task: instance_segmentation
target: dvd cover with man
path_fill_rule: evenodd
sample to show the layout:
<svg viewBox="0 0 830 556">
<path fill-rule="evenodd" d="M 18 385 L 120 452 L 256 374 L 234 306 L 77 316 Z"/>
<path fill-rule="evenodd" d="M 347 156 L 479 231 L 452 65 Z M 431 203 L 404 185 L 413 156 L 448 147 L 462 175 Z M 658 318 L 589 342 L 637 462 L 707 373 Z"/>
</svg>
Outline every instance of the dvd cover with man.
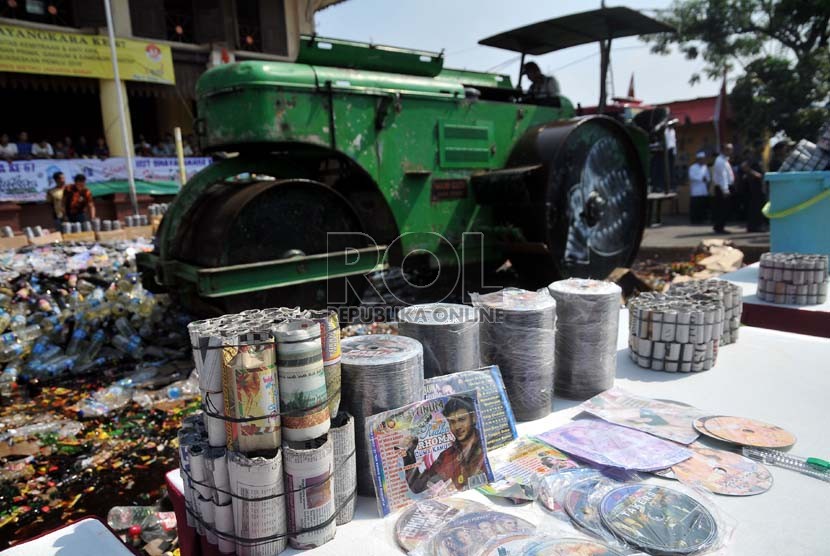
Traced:
<svg viewBox="0 0 830 556">
<path fill-rule="evenodd" d="M 485 437 L 488 451 L 492 451 L 508 444 L 516 438 L 517 434 L 515 419 L 504 385 L 498 365 L 491 365 L 468 371 L 457 372 L 424 380 L 424 398 L 428 399 L 436 396 L 447 395 L 476 389 L 479 406 L 484 424 Z"/>
<path fill-rule="evenodd" d="M 483 426 L 476 391 L 471 390 L 450 395 L 439 396 L 367 417 L 366 426 L 371 470 L 380 512 L 384 516 L 417 501 L 443 496 L 481 486 L 492 480 L 493 475 L 488 458 Z"/>
</svg>

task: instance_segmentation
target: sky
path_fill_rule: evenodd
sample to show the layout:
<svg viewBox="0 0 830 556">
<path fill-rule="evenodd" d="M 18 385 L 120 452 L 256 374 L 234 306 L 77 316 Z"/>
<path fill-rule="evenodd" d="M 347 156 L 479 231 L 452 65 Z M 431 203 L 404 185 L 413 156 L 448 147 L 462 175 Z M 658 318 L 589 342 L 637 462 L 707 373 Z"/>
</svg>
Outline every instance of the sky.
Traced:
<svg viewBox="0 0 830 556">
<path fill-rule="evenodd" d="M 539 21 L 598 8 L 598 0 L 348 0 L 317 13 L 315 18 L 317 34 L 325 37 L 347 39 L 440 52 L 445 51 L 445 67 L 486 71 L 515 57 L 516 53 L 478 45 L 478 40 L 505 31 Z M 689 85 L 690 75 L 703 69 L 703 62 L 699 60 L 690 61 L 677 52 L 664 56 L 650 54 L 649 45 L 634 37 L 613 41 L 611 57 L 614 90 L 617 96 L 625 96 L 633 72 L 637 97 L 649 103 L 663 103 L 674 100 L 716 95 L 721 84 L 705 78 L 696 85 Z M 527 59 L 536 61 L 545 74 L 553 74 L 559 82 L 563 95 L 586 106 L 597 104 L 599 89 L 599 45 L 590 44 Z M 666 9 L 672 0 L 629 0 L 623 4 L 607 0 L 607 6 L 626 6 L 655 16 L 654 10 Z M 519 63 L 517 59 L 499 71 L 509 73 L 515 85 Z"/>
</svg>

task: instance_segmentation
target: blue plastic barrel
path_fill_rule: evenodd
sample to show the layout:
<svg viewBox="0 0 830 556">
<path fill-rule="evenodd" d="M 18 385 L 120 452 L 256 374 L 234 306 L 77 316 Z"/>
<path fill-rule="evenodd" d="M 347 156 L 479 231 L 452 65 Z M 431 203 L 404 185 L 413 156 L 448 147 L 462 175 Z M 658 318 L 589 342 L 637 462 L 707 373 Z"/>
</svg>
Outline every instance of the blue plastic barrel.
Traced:
<svg viewBox="0 0 830 556">
<path fill-rule="evenodd" d="M 765 178 L 769 185 L 770 202 L 764 208 L 764 213 L 770 220 L 771 252 L 788 252 L 830 255 L 830 170 L 820 172 L 794 172 L 766 173 Z"/>
</svg>

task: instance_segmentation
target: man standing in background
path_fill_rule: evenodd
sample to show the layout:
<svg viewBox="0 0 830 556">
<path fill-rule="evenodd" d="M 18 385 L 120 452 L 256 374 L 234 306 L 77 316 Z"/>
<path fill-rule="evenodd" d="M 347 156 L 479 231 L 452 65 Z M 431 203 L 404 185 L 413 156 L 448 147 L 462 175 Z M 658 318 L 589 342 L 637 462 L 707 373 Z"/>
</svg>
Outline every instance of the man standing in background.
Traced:
<svg viewBox="0 0 830 556">
<path fill-rule="evenodd" d="M 69 186 L 64 193 L 64 200 L 65 216 L 68 222 L 83 222 L 87 221 L 87 209 L 89 212 L 89 219 L 94 219 L 96 215 L 94 203 L 91 192 L 86 186 L 86 176 L 79 174 L 75 176 L 73 185 Z"/>
<path fill-rule="evenodd" d="M 713 168 L 713 178 L 714 188 L 712 202 L 713 230 L 719 234 L 728 234 L 729 232 L 725 230 L 725 225 L 729 208 L 729 198 L 735 179 L 733 170 L 730 162 L 730 158 L 733 153 L 733 146 L 730 142 L 723 146 L 721 153 L 716 159 Z"/>
<path fill-rule="evenodd" d="M 696 154 L 695 162 L 688 168 L 688 177 L 690 185 L 690 224 L 697 224 L 705 223 L 709 193 L 708 186 L 711 180 L 708 166 L 706 164 L 706 154 L 703 150 Z"/>
<path fill-rule="evenodd" d="M 56 230 L 60 232 L 65 215 L 64 199 L 65 183 L 64 174 L 61 172 L 55 172 L 53 175 L 54 187 L 48 190 L 47 195 L 47 200 L 50 204 L 52 209 Z"/>
</svg>

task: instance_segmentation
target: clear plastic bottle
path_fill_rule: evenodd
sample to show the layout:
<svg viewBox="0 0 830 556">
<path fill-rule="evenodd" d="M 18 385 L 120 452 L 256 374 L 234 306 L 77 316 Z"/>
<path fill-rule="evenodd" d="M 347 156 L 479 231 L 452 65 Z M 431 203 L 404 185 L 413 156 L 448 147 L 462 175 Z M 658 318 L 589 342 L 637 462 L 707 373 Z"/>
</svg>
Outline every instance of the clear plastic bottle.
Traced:
<svg viewBox="0 0 830 556">
<path fill-rule="evenodd" d="M 121 334 L 118 334 L 113 338 L 112 343 L 116 348 L 134 359 L 140 359 L 144 356 L 144 351 L 141 347 L 141 338 L 138 336 L 133 336 L 129 338 L 126 337 Z"/>
<path fill-rule="evenodd" d="M 0 310 L 0 334 L 4 333 L 7 329 L 11 322 L 11 315 L 4 310 Z M 1 293 L 0 296 L 3 296 Z"/>
<path fill-rule="evenodd" d="M 89 345 L 82 355 L 81 360 L 85 362 L 94 360 L 100 352 L 106 341 L 106 334 L 103 330 L 99 329 L 92 336 Z"/>
<path fill-rule="evenodd" d="M 115 506 L 108 511 L 107 518 L 107 523 L 110 528 L 117 532 L 122 532 L 127 530 L 134 525 L 140 525 L 146 517 L 158 512 L 159 508 L 155 506 Z"/>
<path fill-rule="evenodd" d="M 118 318 L 115 322 L 115 326 L 120 333 L 127 338 L 138 337 L 138 333 L 129 322 L 129 320 L 124 316 Z"/>
<path fill-rule="evenodd" d="M 73 332 L 66 350 L 66 355 L 74 355 L 79 352 L 81 344 L 88 336 L 87 326 L 85 322 L 79 322 Z"/>
<path fill-rule="evenodd" d="M 0 336 L 0 362 L 4 363 L 23 356 L 26 350 L 22 344 L 18 341 L 14 333 L 7 333 Z"/>
</svg>

